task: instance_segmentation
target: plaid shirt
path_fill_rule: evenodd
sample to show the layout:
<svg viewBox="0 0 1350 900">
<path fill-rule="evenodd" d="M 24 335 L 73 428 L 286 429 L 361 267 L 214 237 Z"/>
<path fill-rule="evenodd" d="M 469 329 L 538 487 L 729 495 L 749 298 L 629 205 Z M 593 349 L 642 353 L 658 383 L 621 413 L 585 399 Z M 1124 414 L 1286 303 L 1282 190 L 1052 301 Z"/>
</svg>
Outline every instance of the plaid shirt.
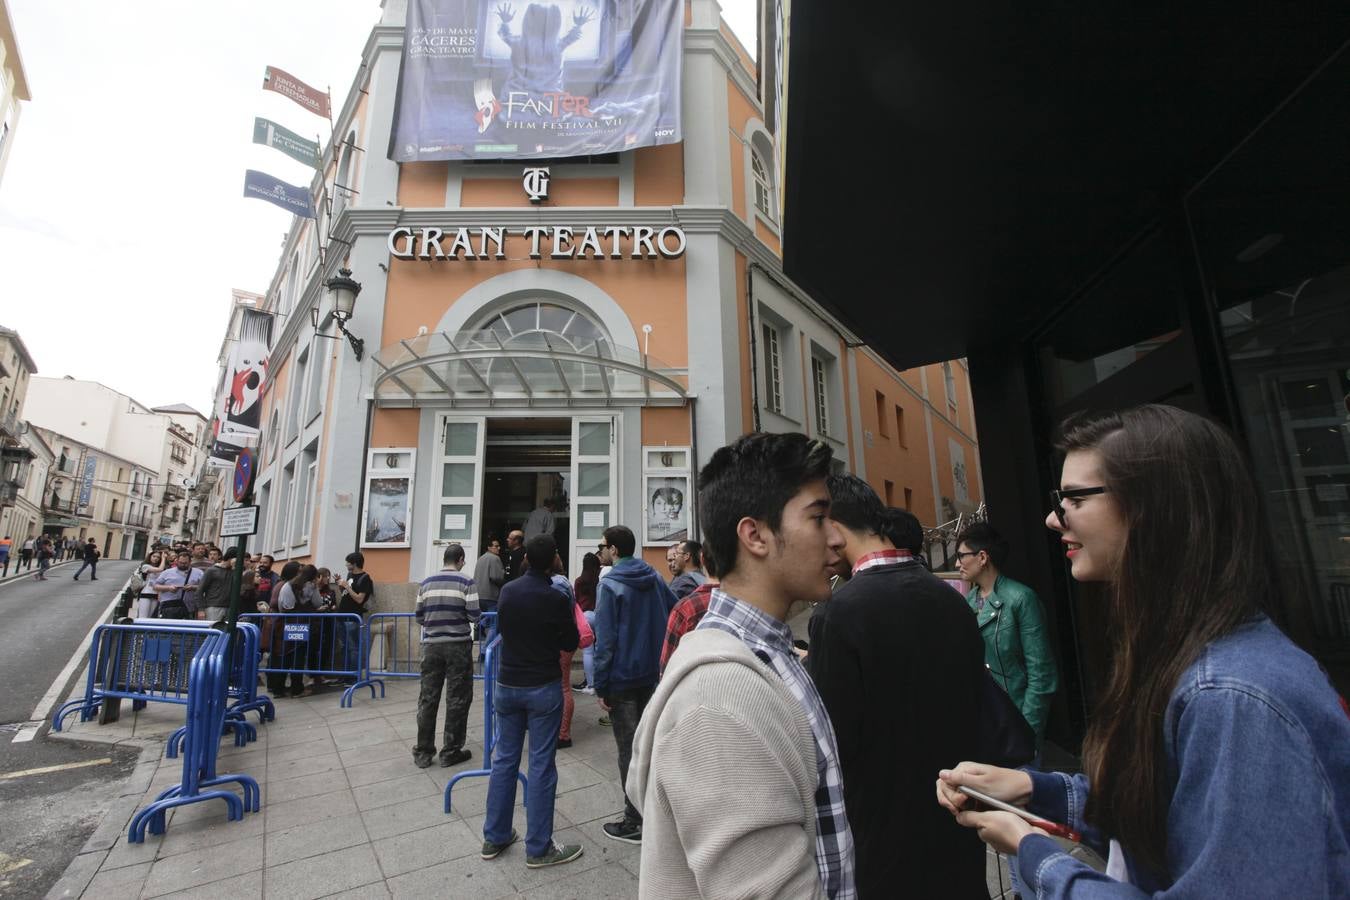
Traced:
<svg viewBox="0 0 1350 900">
<path fill-rule="evenodd" d="M 738 637 L 779 676 L 806 712 L 815 740 L 817 752 L 818 785 L 815 794 L 817 828 L 815 855 L 821 882 L 828 896 L 837 900 L 853 900 L 857 897 L 854 879 L 854 843 L 846 815 L 837 745 L 831 722 L 815 687 L 793 649 L 791 632 L 786 624 L 718 589 L 712 589 L 707 613 L 697 627 L 723 630 Z"/>
<path fill-rule="evenodd" d="M 668 662 L 683 636 L 695 628 L 707 612 L 712 590 L 717 586 L 715 582 L 706 582 L 681 600 L 673 607 L 668 620 L 666 635 L 660 661 L 660 672 L 664 672 Z"/>
</svg>

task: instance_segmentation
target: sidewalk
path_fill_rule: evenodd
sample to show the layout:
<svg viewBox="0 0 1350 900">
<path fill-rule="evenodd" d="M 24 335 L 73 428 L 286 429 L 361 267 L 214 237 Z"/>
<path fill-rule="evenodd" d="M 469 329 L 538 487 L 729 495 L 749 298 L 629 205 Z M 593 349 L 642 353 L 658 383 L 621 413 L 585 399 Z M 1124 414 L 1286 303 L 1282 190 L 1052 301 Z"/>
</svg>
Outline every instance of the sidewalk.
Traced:
<svg viewBox="0 0 1350 900">
<path fill-rule="evenodd" d="M 610 729 L 597 724 L 600 711 L 590 695 L 577 694 L 572 748 L 559 750 L 555 840 L 584 846 L 584 856 L 571 864 L 535 870 L 525 868 L 523 844 L 517 844 L 493 862 L 479 859 L 488 778 L 468 778 L 455 785 L 452 814 L 442 813 L 443 788 L 453 773 L 482 766 L 482 703 L 480 687 L 470 713 L 469 743 L 474 758 L 458 767 L 419 769 L 412 763 L 418 679 L 389 679 L 383 701 L 358 693 L 353 709 L 339 709 L 340 691 L 331 688 L 311 697 L 277 701 L 277 720 L 259 727 L 257 741 L 236 749 L 228 737 L 221 745 L 219 771 L 249 773 L 262 787 L 262 809 L 230 823 L 219 800 L 172 810 L 166 834 L 128 845 L 125 831 L 132 815 L 180 777 L 182 761 L 163 758 L 163 740 L 183 722 L 181 708 L 156 703 L 135 714 L 124 701 L 119 723 L 72 722 L 60 738 L 142 745 L 142 758 L 109 813 L 49 895 L 114 900 L 145 897 L 410 897 L 445 896 L 552 898 L 627 898 L 636 896 L 639 847 L 613 841 L 602 835 L 601 825 L 622 811 L 616 748 Z M 515 825 L 524 834 L 524 809 L 518 808 Z"/>
<path fill-rule="evenodd" d="M 8 576 L 0 577 L 0 585 L 21 579 L 34 577 L 39 571 L 38 565 L 35 561 L 31 567 L 21 572 L 16 572 L 16 561 L 12 558 Z M 80 558 L 53 563 L 48 569 L 49 577 L 53 577 L 50 573 L 56 572 L 59 568 L 81 562 Z"/>
<path fill-rule="evenodd" d="M 482 766 L 482 692 L 478 685 L 469 718 L 468 743 L 474 758 L 457 767 L 418 769 L 412 762 L 418 680 L 387 679 L 385 699 L 371 699 L 368 691 L 358 692 L 352 709 L 339 709 L 340 689 L 327 688 L 310 697 L 278 700 L 276 721 L 258 727 L 258 740 L 236 749 L 228 735 L 221 745 L 219 771 L 249 774 L 262 786 L 262 809 L 229 823 L 221 801 L 195 804 L 171 811 L 166 833 L 134 846 L 125 840 L 130 817 L 180 778 L 182 761 L 164 758 L 164 739 L 183 722 L 182 708 L 156 703 L 137 713 L 124 701 L 119 722 L 103 726 L 73 718 L 65 732 L 47 737 L 140 746 L 143 755 L 104 819 L 48 896 L 52 898 L 286 898 L 472 897 L 476 900 L 499 898 L 636 898 L 640 848 L 605 838 L 600 826 L 620 814 L 624 798 L 618 784 L 617 753 L 611 730 L 598 724 L 599 710 L 592 696 L 574 693 L 573 748 L 559 750 L 555 840 L 583 845 L 585 855 L 571 864 L 535 870 L 525 868 L 523 843 L 515 845 L 493 862 L 479 859 L 488 778 L 472 777 L 455 785 L 452 814 L 442 813 L 443 789 L 453 773 Z M 1008 877 L 991 852 L 986 870 L 991 897 L 1010 897 Z M 523 835 L 526 823 L 518 792 L 515 826 Z"/>
</svg>

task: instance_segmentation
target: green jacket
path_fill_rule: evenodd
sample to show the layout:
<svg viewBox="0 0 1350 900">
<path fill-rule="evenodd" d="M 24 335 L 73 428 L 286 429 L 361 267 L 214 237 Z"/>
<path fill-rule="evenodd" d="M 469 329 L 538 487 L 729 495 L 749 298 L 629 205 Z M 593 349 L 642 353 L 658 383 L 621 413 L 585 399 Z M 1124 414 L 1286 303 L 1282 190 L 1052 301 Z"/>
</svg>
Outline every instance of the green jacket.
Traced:
<svg viewBox="0 0 1350 900">
<path fill-rule="evenodd" d="M 1057 668 L 1044 623 L 1044 614 L 1038 597 L 1030 587 L 1000 574 L 995 582 L 993 591 L 978 610 L 979 588 L 974 586 L 967 595 L 967 602 L 976 614 L 978 626 L 985 643 L 987 663 L 996 682 L 1005 688 L 1039 738 L 1043 737 L 1051 699 L 1058 687 Z"/>
</svg>

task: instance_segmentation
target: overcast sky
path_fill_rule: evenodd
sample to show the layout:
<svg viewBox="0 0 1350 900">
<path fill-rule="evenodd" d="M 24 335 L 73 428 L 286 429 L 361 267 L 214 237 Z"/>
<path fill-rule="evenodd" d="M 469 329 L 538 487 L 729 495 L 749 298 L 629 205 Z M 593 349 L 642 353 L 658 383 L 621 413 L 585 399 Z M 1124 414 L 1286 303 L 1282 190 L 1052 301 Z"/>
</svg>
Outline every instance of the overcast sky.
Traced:
<svg viewBox="0 0 1350 900">
<path fill-rule="evenodd" d="M 318 88 L 331 88 L 335 111 L 341 107 L 354 78 L 367 35 L 381 14 L 378 0 L 239 0 L 225 5 L 177 0 L 7 0 L 33 100 L 25 104 L 0 188 L 0 324 L 18 331 L 43 376 L 94 379 L 152 406 L 185 402 L 209 416 L 232 287 L 263 293 L 277 264 L 291 216 L 270 204 L 242 196 L 244 171 L 253 167 L 295 184 L 310 182 L 305 167 L 280 153 L 251 143 L 253 117 L 264 116 L 308 137 L 328 138 L 327 123 L 261 85 L 264 66 L 273 65 Z M 722 0 L 724 17 L 753 54 L 755 0 Z"/>
</svg>

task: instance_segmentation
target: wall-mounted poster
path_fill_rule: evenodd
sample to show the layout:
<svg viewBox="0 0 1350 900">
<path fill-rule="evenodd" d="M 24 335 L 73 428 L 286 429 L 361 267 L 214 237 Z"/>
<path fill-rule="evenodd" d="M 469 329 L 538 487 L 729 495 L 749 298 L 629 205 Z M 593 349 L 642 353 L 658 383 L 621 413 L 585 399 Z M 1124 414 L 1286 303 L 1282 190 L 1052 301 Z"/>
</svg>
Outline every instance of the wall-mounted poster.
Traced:
<svg viewBox="0 0 1350 900">
<path fill-rule="evenodd" d="M 645 544 L 666 544 L 689 539 L 689 475 L 648 475 L 645 479 Z"/>
<path fill-rule="evenodd" d="M 368 453 L 366 487 L 362 518 L 362 547 L 383 548 L 411 547 L 408 529 L 411 513 L 411 488 L 415 472 L 416 449 L 412 448 L 388 448 L 373 448 Z"/>
<path fill-rule="evenodd" d="M 409 547 L 408 530 L 410 503 L 411 476 L 403 476 L 371 478 L 368 484 L 362 546 L 387 547 Z"/>
<path fill-rule="evenodd" d="M 239 334 L 230 353 L 229 362 L 217 401 L 213 426 L 213 442 L 208 464 L 218 467 L 232 467 L 240 448 L 257 446 L 261 423 L 261 399 L 266 382 L 273 315 L 256 310 L 242 310 Z"/>
<path fill-rule="evenodd" d="M 397 162 L 458 159 L 549 158 L 609 153 L 681 141 L 681 94 L 684 3 L 668 0 L 410 0 L 389 156 Z"/>
</svg>

